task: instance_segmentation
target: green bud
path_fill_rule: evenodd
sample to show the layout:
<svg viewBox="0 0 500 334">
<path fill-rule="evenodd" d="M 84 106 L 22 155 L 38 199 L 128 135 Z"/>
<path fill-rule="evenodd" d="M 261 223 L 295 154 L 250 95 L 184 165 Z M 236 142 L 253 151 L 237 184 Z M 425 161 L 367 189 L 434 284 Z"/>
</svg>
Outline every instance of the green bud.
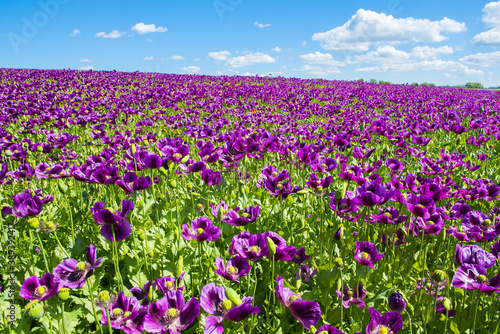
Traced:
<svg viewBox="0 0 500 334">
<path fill-rule="evenodd" d="M 146 238 L 146 234 L 144 230 L 140 230 L 139 232 L 138 230 L 138 238 L 142 241 L 144 241 Z"/>
<path fill-rule="evenodd" d="M 313 326 L 311 326 L 310 329 L 313 334 L 315 334 L 317 331 L 317 329 Z M 321 334 L 320 332 L 319 334 Z"/>
<path fill-rule="evenodd" d="M 187 162 L 188 161 L 190 156 L 189 155 L 189 154 L 185 156 L 181 161 L 182 164 L 183 162 L 183 164 Z"/>
<path fill-rule="evenodd" d="M 296 282 L 296 286 L 297 290 L 299 290 L 301 286 L 302 282 L 302 280 L 297 280 Z"/>
<path fill-rule="evenodd" d="M 184 257 L 180 256 L 176 264 L 174 272 L 174 276 L 175 278 L 179 278 L 181 276 L 183 269 L 183 258 Z"/>
<path fill-rule="evenodd" d="M 153 291 L 153 287 L 151 284 L 149 287 L 148 294 L 147 294 L 149 302 L 152 303 L 154 296 Z"/>
<path fill-rule="evenodd" d="M 43 147 L 41 146 L 37 146 L 37 151 L 42 152 L 43 151 Z"/>
<path fill-rule="evenodd" d="M 40 222 L 38 218 L 31 218 L 29 219 L 28 220 L 28 221 L 30 228 L 35 229 L 36 229 L 40 226 Z"/>
<path fill-rule="evenodd" d="M 269 237 L 267 237 L 267 244 L 269 251 L 270 258 L 274 259 L 274 255 L 276 254 L 276 246 L 273 240 Z"/>
<path fill-rule="evenodd" d="M 66 301 L 69 298 L 70 294 L 70 289 L 68 288 L 60 288 L 57 295 L 62 301 Z"/>
<path fill-rule="evenodd" d="M 44 314 L 44 310 L 42 306 L 39 302 L 38 300 L 33 300 L 25 306 L 25 309 L 28 310 L 28 315 L 33 319 L 40 319 Z"/>
<path fill-rule="evenodd" d="M 135 154 L 137 150 L 136 151 L 136 146 L 134 142 L 132 145 L 131 143 L 131 151 L 132 155 L 136 155 Z"/>
<path fill-rule="evenodd" d="M 176 180 L 170 180 L 169 184 L 170 184 L 171 187 L 175 188 L 177 187 L 177 183 Z"/>
<path fill-rule="evenodd" d="M 226 295 L 230 301 L 234 303 L 237 307 L 238 306 L 242 304 L 242 302 L 236 291 L 231 288 L 227 287 L 225 287 L 225 291 Z"/>
<path fill-rule="evenodd" d="M 445 297 L 443 301 L 443 305 L 445 309 L 449 311 L 450 310 L 452 309 L 452 303 L 450 299 L 446 297 Z"/>
<path fill-rule="evenodd" d="M 335 263 L 339 266 L 343 266 L 343 262 L 342 258 L 337 257 L 337 258 L 334 259 L 334 263 Z"/>
</svg>

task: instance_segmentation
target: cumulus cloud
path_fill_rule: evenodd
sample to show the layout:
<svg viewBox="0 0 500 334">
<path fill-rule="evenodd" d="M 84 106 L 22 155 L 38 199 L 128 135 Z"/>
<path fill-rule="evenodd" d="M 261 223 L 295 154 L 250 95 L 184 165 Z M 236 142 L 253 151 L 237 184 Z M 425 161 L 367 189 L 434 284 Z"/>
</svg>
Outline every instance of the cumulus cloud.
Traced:
<svg viewBox="0 0 500 334">
<path fill-rule="evenodd" d="M 482 32 L 474 36 L 473 41 L 474 44 L 487 45 L 500 45 L 500 29 L 498 28 L 494 28 L 489 30 L 488 31 Z"/>
<path fill-rule="evenodd" d="M 479 53 L 460 58 L 460 61 L 469 65 L 487 67 L 497 66 L 500 62 L 500 51 L 496 51 L 498 52 L 484 53 Z"/>
<path fill-rule="evenodd" d="M 183 56 L 179 55 L 175 55 L 171 56 L 171 59 L 174 60 L 181 60 L 185 59 Z"/>
<path fill-rule="evenodd" d="M 371 45 L 382 43 L 389 44 L 395 44 L 411 42 L 440 42 L 447 39 L 444 33 L 458 33 L 466 30 L 465 23 L 461 23 L 446 17 L 439 21 L 431 21 L 427 19 L 404 18 L 400 19 L 395 18 L 391 15 L 387 15 L 383 13 L 379 13 L 369 10 L 360 9 L 344 25 L 335 28 L 329 31 L 316 33 L 313 35 L 312 40 L 321 42 L 322 47 L 327 50 L 350 51 L 368 51 Z"/>
<path fill-rule="evenodd" d="M 95 60 L 85 59 L 87 58 L 83 59 L 80 59 L 80 62 L 87 62 L 85 63 L 95 62 Z"/>
<path fill-rule="evenodd" d="M 276 46 L 277 47 L 272 48 L 272 51 L 277 52 L 281 52 L 282 51 L 280 47 Z"/>
<path fill-rule="evenodd" d="M 327 53 L 322 53 L 317 51 L 315 52 L 302 55 L 298 56 L 305 61 L 311 64 L 325 65 L 332 66 L 344 66 L 344 63 L 341 62 L 334 59 L 332 55 Z"/>
<path fill-rule="evenodd" d="M 217 52 L 210 52 L 208 53 L 208 57 L 214 60 L 219 61 L 223 61 L 227 60 L 230 55 L 231 57 L 231 53 L 228 51 L 221 51 Z"/>
<path fill-rule="evenodd" d="M 181 70 L 182 71 L 189 74 L 194 74 L 199 72 L 200 68 L 201 67 L 195 66 L 185 66 L 187 67 L 182 67 Z"/>
<path fill-rule="evenodd" d="M 475 35 L 472 41 L 474 44 L 496 46 L 500 46 L 500 1 L 496 2 L 491 2 L 485 5 L 482 10 L 483 14 L 482 19 L 486 26 L 492 29 Z"/>
<path fill-rule="evenodd" d="M 166 32 L 168 29 L 165 27 L 158 27 L 157 28 L 155 24 L 145 24 L 141 22 L 134 25 L 130 30 L 134 31 L 139 34 L 144 34 L 156 32 Z"/>
<path fill-rule="evenodd" d="M 453 48 L 449 46 L 444 46 L 435 48 L 428 46 L 418 46 L 413 48 L 411 52 L 407 52 L 397 49 L 393 46 L 389 45 L 381 45 L 376 50 L 368 52 L 362 55 L 358 55 L 346 58 L 346 62 L 351 64 L 379 62 L 382 63 L 397 63 L 427 59 L 434 59 L 443 54 L 453 54 L 454 52 Z"/>
<path fill-rule="evenodd" d="M 395 72 L 416 71 L 447 71 L 457 75 L 484 75 L 484 71 L 469 68 L 468 66 L 456 61 L 446 61 L 438 59 L 426 60 L 409 62 L 399 63 L 386 63 L 378 66 L 358 68 L 354 71 L 363 72 L 387 72 L 391 71 Z"/>
<path fill-rule="evenodd" d="M 201 61 L 201 59 L 200 58 L 196 58 L 192 61 L 197 62 Z"/>
<path fill-rule="evenodd" d="M 94 70 L 96 69 L 92 66 L 82 66 L 77 69 L 79 70 Z"/>
<path fill-rule="evenodd" d="M 268 24 L 263 24 L 256 21 L 255 23 L 254 21 L 254 25 L 258 27 L 259 28 L 265 28 L 271 26 L 271 24 L 267 23 Z"/>
<path fill-rule="evenodd" d="M 309 75 L 317 77 L 323 77 L 334 74 L 340 73 L 340 69 L 333 67 L 326 67 L 318 65 L 305 64 L 298 70 L 300 71 L 304 71 L 308 73 Z"/>
<path fill-rule="evenodd" d="M 95 34 L 95 37 L 99 37 L 113 39 L 119 38 L 127 33 L 125 32 L 121 32 L 118 30 L 113 30 L 113 31 L 108 34 L 107 34 L 104 32 L 99 32 Z"/>
<path fill-rule="evenodd" d="M 71 37 L 75 37 L 76 35 L 80 34 L 80 31 L 78 29 L 74 29 L 76 30 L 73 30 L 70 34 Z"/>
<path fill-rule="evenodd" d="M 259 63 L 274 63 L 276 60 L 269 55 L 259 52 L 254 53 L 248 53 L 242 56 L 234 57 L 227 59 L 226 66 L 234 68 L 237 67 L 242 67 L 251 65 Z"/>
<path fill-rule="evenodd" d="M 152 56 L 146 56 L 148 57 L 144 57 L 143 60 L 147 61 L 152 60 L 155 58 Z"/>
</svg>

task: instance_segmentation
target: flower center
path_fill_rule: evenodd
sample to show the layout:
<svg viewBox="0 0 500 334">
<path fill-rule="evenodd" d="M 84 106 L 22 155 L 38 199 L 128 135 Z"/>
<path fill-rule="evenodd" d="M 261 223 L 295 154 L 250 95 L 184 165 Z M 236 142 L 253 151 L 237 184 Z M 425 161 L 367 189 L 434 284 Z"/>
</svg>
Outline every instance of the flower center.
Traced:
<svg viewBox="0 0 500 334">
<path fill-rule="evenodd" d="M 392 216 L 390 212 L 385 212 L 383 215 L 387 216 L 389 218 L 393 217 Z"/>
<path fill-rule="evenodd" d="M 326 169 L 328 166 L 324 163 L 320 165 L 323 169 Z"/>
<path fill-rule="evenodd" d="M 270 175 L 273 177 L 278 177 L 279 174 L 276 172 L 274 172 Z"/>
<path fill-rule="evenodd" d="M 171 281 L 167 281 L 166 284 L 166 286 L 168 290 L 172 290 L 174 286 L 174 285 Z"/>
<path fill-rule="evenodd" d="M 343 202 L 345 203 L 341 203 L 340 206 L 341 209 L 346 209 L 348 205 L 346 204 L 348 203 Z"/>
<path fill-rule="evenodd" d="M 321 192 L 321 190 L 322 192 L 324 188 L 322 186 L 318 186 L 317 188 L 316 186 L 316 190 Z"/>
<path fill-rule="evenodd" d="M 256 253 L 260 253 L 261 250 L 260 247 L 256 246 L 252 246 L 251 248 L 251 252 Z"/>
<path fill-rule="evenodd" d="M 166 318 L 170 320 L 176 318 L 174 317 L 178 316 L 179 312 L 178 310 L 174 308 L 169 308 L 171 309 L 168 309 L 165 315 Z"/>
<path fill-rule="evenodd" d="M 479 283 L 483 283 L 486 282 L 487 279 L 485 275 L 479 275 L 477 279 L 477 280 Z"/>
<path fill-rule="evenodd" d="M 123 316 L 125 318 L 129 317 L 131 313 L 132 312 L 126 311 Z"/>
<path fill-rule="evenodd" d="M 298 297 L 300 296 L 295 295 L 291 295 L 293 296 L 289 297 L 289 301 L 290 303 L 300 298 Z"/>
<path fill-rule="evenodd" d="M 80 262 L 76 265 L 76 269 L 79 271 L 85 271 L 87 266 L 86 267 L 86 263 L 84 262 Z"/>
<path fill-rule="evenodd" d="M 382 325 L 379 330 L 378 333 L 381 334 L 387 334 L 391 333 L 390 329 L 385 326 Z"/>
<path fill-rule="evenodd" d="M 355 293 L 351 290 L 350 291 L 349 289 L 348 294 L 351 298 L 354 294 Z"/>
<path fill-rule="evenodd" d="M 116 308 L 112 310 L 112 315 L 114 318 L 118 318 L 122 316 L 124 314 L 123 310 L 119 308 Z"/>
<path fill-rule="evenodd" d="M 179 159 L 183 156 L 179 153 L 175 153 L 174 156 L 176 159 Z"/>
<path fill-rule="evenodd" d="M 222 307 L 224 310 L 225 311 L 229 311 L 232 307 L 232 302 L 229 300 L 227 299 L 222 302 Z"/>
<path fill-rule="evenodd" d="M 283 189 L 283 185 L 282 184 L 278 184 L 276 187 L 277 190 L 281 191 Z"/>
<path fill-rule="evenodd" d="M 204 234 L 204 229 L 202 228 L 197 228 L 195 231 L 196 235 L 198 236 L 202 234 L 203 232 Z"/>
<path fill-rule="evenodd" d="M 486 219 L 485 221 L 484 219 L 484 225 L 487 226 L 491 226 L 492 225 L 492 221 L 490 219 Z"/>
<path fill-rule="evenodd" d="M 242 214 L 243 219 L 244 218 L 248 218 L 249 216 L 249 214 L 245 212 L 245 213 Z"/>
<path fill-rule="evenodd" d="M 233 274 L 233 275 L 238 273 L 238 269 L 233 266 L 230 266 L 227 271 L 231 274 Z"/>
<path fill-rule="evenodd" d="M 370 255 L 366 252 L 362 252 L 361 254 L 361 258 L 365 260 L 370 258 Z"/>
<path fill-rule="evenodd" d="M 35 292 L 35 296 L 38 297 L 42 297 L 47 291 L 47 287 L 45 286 L 40 286 L 36 288 Z"/>
<path fill-rule="evenodd" d="M 417 204 L 416 206 L 421 208 L 425 208 L 424 205 L 420 204 Z"/>
</svg>

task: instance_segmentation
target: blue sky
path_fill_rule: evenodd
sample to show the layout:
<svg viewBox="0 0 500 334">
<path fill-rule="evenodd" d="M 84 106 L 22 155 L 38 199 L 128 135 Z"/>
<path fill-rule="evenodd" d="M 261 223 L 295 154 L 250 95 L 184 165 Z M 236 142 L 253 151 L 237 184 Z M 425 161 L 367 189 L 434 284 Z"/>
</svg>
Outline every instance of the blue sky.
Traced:
<svg viewBox="0 0 500 334">
<path fill-rule="evenodd" d="M 112 0 L 106 1 L 84 0 L 3 0 L 0 4 L 0 67 L 56 69 L 62 68 L 218 75 L 262 75 L 339 80 L 369 79 L 386 80 L 396 83 L 431 82 L 440 85 L 480 82 L 485 86 L 500 86 L 500 2 L 460 0 L 373 0 L 367 1 L 305 0 L 185 0 L 181 1 L 161 0 Z"/>
</svg>

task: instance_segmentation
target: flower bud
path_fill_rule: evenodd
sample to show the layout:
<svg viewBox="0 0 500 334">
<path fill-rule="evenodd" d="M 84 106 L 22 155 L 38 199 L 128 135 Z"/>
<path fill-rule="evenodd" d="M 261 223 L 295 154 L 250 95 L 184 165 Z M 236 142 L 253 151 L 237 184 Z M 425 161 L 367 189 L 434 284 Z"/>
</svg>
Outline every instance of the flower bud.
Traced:
<svg viewBox="0 0 500 334">
<path fill-rule="evenodd" d="M 176 264 L 174 272 L 174 276 L 175 278 L 179 278 L 182 274 L 183 268 L 183 258 L 184 257 L 180 256 Z"/>
<path fill-rule="evenodd" d="M 70 289 L 68 288 L 60 288 L 57 295 L 62 301 L 66 301 L 69 298 L 70 294 Z"/>
<path fill-rule="evenodd" d="M 176 180 L 170 180 L 169 184 L 170 184 L 171 187 L 175 188 L 177 187 L 177 183 Z"/>
<path fill-rule="evenodd" d="M 452 308 L 452 303 L 450 299 L 446 297 L 445 297 L 443 301 L 443 305 L 446 310 L 450 311 Z"/>
<path fill-rule="evenodd" d="M 35 229 L 39 228 L 40 224 L 40 223 L 39 219 L 35 217 L 36 218 L 32 218 L 28 219 L 28 221 L 30 228 Z"/>
<path fill-rule="evenodd" d="M 153 290 L 153 286 L 151 285 L 150 284 L 147 296 L 150 303 L 152 303 L 154 297 Z"/>
<path fill-rule="evenodd" d="M 138 238 L 142 241 L 144 241 L 146 238 L 146 234 L 144 230 L 139 230 L 138 233 Z"/>
<path fill-rule="evenodd" d="M 242 304 L 242 300 L 241 299 L 236 292 L 236 291 L 231 288 L 227 287 L 225 287 L 225 291 L 226 295 L 230 301 L 234 303 L 237 307 L 238 306 Z"/>
<path fill-rule="evenodd" d="M 317 331 L 317 329 L 313 326 L 311 326 L 310 329 L 313 334 L 315 334 Z"/>
<path fill-rule="evenodd" d="M 337 230 L 334 235 L 334 240 L 339 240 L 343 237 L 344 233 L 344 228 L 342 224 Z"/>
<path fill-rule="evenodd" d="M 130 147 L 132 155 L 136 155 L 135 154 L 137 150 L 136 151 L 136 147 L 135 143 L 132 143 L 131 145 L 131 149 Z"/>
<path fill-rule="evenodd" d="M 398 312 L 400 313 L 404 311 L 406 307 L 406 302 L 404 298 L 400 292 L 398 291 L 397 291 L 391 295 L 388 300 L 389 308 L 393 311 Z"/>
<path fill-rule="evenodd" d="M 28 311 L 28 315 L 33 319 L 40 319 L 44 314 L 44 310 L 42 306 L 39 302 L 38 300 L 34 300 L 30 302 L 25 306 L 26 311 L 27 309 Z"/>
<path fill-rule="evenodd" d="M 196 211 L 199 212 L 203 212 L 205 208 L 205 206 L 203 204 L 199 203 L 196 205 Z"/>
<path fill-rule="evenodd" d="M 267 237 L 267 244 L 269 251 L 269 257 L 272 259 L 274 259 L 274 255 L 276 254 L 276 246 L 273 240 L 269 237 Z"/>
</svg>

